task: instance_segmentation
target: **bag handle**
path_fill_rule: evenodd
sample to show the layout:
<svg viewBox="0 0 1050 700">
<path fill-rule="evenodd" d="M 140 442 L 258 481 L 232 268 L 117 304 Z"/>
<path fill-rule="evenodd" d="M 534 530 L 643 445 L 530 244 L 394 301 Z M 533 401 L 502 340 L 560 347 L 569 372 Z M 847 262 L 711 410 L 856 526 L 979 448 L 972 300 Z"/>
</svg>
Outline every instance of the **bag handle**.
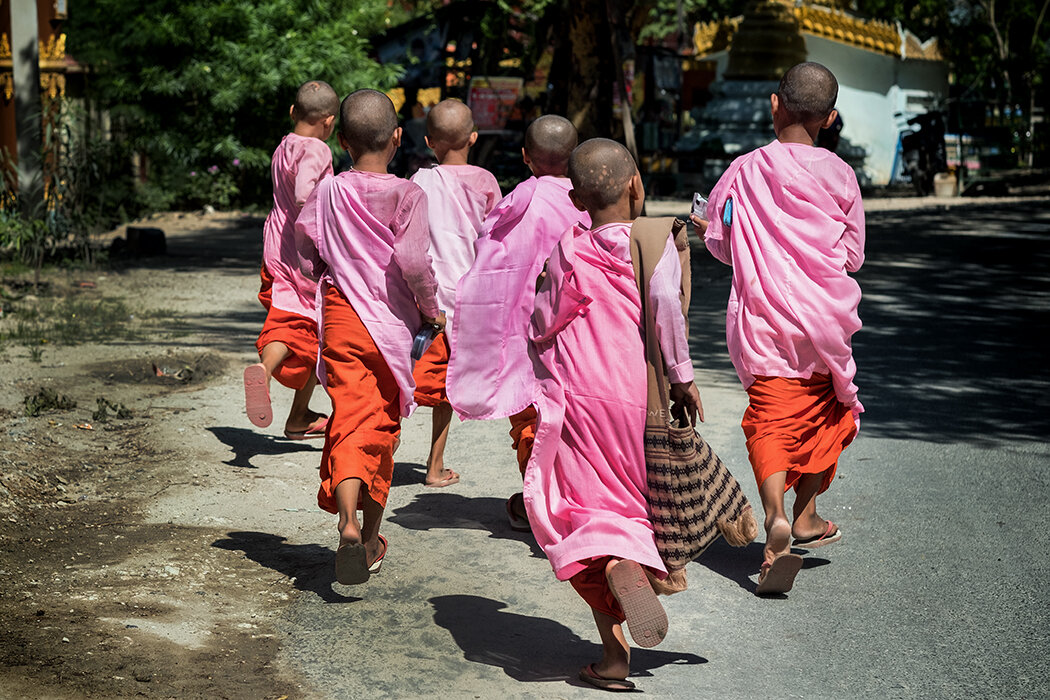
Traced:
<svg viewBox="0 0 1050 700">
<path fill-rule="evenodd" d="M 632 224 L 630 242 L 632 264 L 641 300 L 647 374 L 647 410 L 646 425 L 666 427 L 671 423 L 669 389 L 666 365 L 658 343 L 649 295 L 650 282 L 656 267 L 662 257 L 669 237 L 674 238 L 684 267 L 688 264 L 688 244 L 683 235 L 684 249 L 676 241 L 684 229 L 684 223 L 676 217 L 639 217 Z M 683 312 L 687 318 L 688 294 L 682 293 Z"/>
</svg>

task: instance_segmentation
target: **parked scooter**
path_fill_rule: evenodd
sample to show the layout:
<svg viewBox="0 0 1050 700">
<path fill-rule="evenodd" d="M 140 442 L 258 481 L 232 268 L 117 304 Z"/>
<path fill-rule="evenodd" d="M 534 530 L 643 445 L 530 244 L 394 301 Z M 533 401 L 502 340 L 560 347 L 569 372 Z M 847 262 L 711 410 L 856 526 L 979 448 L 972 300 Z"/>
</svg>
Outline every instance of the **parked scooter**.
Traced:
<svg viewBox="0 0 1050 700">
<path fill-rule="evenodd" d="M 924 196 L 931 194 L 934 188 L 934 175 L 947 171 L 947 164 L 943 115 L 940 111 L 931 111 L 907 120 L 908 125 L 915 128 L 904 131 L 901 136 L 902 160 L 903 170 L 909 177 L 918 194 Z"/>
</svg>

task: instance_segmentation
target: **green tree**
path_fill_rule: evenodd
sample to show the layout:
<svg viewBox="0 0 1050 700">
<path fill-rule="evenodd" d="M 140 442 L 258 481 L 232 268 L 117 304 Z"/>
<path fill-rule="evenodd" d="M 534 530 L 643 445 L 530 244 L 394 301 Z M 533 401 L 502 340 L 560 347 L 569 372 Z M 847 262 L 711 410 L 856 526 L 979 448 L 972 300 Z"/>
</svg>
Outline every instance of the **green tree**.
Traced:
<svg viewBox="0 0 1050 700">
<path fill-rule="evenodd" d="M 369 57 L 370 37 L 407 16 L 399 7 L 391 9 L 385 0 L 181 0 L 98 0 L 78 5 L 69 15 L 70 52 L 93 69 L 88 86 L 90 100 L 112 117 L 116 137 L 124 140 L 139 157 L 148 180 L 165 192 L 188 192 L 192 174 L 226 175 L 238 184 L 245 198 L 265 205 L 270 154 L 289 126 L 288 109 L 298 85 L 310 79 L 327 80 L 340 95 L 362 87 L 386 89 L 397 83 L 398 66 L 381 66 Z"/>
<path fill-rule="evenodd" d="M 879 18 L 891 17 L 899 19 L 903 26 L 923 38 L 937 37 L 951 69 L 958 99 L 969 101 L 982 101 L 1005 108 L 1020 107 L 1026 121 L 1024 157 L 1030 166 L 1033 162 L 1034 150 L 1030 143 L 1035 136 L 1036 110 L 1050 108 L 1050 99 L 1044 78 L 1050 66 L 1050 25 L 1048 16 L 1049 0 L 857 0 L 858 11 Z"/>
</svg>

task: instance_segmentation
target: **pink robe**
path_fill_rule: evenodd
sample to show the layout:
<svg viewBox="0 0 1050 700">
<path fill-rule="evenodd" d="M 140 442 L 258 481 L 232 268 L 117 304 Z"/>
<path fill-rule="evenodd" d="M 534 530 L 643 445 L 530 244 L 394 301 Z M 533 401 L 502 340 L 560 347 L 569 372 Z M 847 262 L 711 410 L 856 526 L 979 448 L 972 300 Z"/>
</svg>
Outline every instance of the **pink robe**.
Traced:
<svg viewBox="0 0 1050 700">
<path fill-rule="evenodd" d="M 316 322 L 316 282 L 303 275 L 299 268 L 294 229 L 296 219 L 303 205 L 320 180 L 333 172 L 331 149 L 320 139 L 288 133 L 273 153 L 271 167 L 273 186 L 273 207 L 264 224 L 263 262 L 273 280 L 271 304 L 277 308 L 298 314 Z"/>
<path fill-rule="evenodd" d="M 407 417 L 415 409 L 411 353 L 413 337 L 421 326 L 421 313 L 434 318 L 439 312 L 436 296 L 437 287 L 430 259 L 426 196 L 416 184 L 392 175 L 352 170 L 323 180 L 308 200 L 296 224 L 301 268 L 311 276 L 330 282 L 342 292 L 364 324 L 396 380 L 400 391 L 400 414 Z"/>
<path fill-rule="evenodd" d="M 589 215 L 576 209 L 568 197 L 571 184 L 567 178 L 544 176 L 530 178 L 520 184 L 495 207 L 486 219 L 476 244 L 476 260 L 457 288 L 450 361 L 446 381 L 449 400 L 461 419 L 494 419 L 514 415 L 531 405 L 539 393 L 528 353 L 529 322 L 534 308 L 535 284 L 545 261 L 561 236 L 571 225 L 579 221 L 589 225 Z"/>
<path fill-rule="evenodd" d="M 863 410 L 854 381 L 856 370 L 850 338 L 861 326 L 857 309 L 862 295 L 858 283 L 846 273 L 858 270 L 864 259 L 864 212 L 854 171 L 834 154 L 820 147 L 775 142 L 736 159 L 712 190 L 708 206 L 709 226 L 704 238 L 708 249 L 715 257 L 733 267 L 732 289 L 727 312 L 727 343 L 731 358 L 745 389 L 759 376 L 809 379 L 814 373 L 830 374 L 837 398 L 851 410 L 856 420 Z M 722 224 L 727 199 L 733 198 L 731 227 Z"/>
<path fill-rule="evenodd" d="M 535 371 L 540 380 L 537 433 L 524 481 L 525 504 L 533 532 L 559 580 L 567 580 L 585 568 L 587 559 L 606 556 L 631 559 L 661 574 L 667 572 L 656 548 L 649 516 L 643 444 L 647 392 L 641 303 L 630 258 L 630 224 L 610 224 L 592 231 L 576 226 L 566 233 L 549 259 L 548 277 L 537 299 L 532 324 Z M 681 272 L 678 254 L 671 238 L 654 273 L 650 297 L 660 324 L 658 341 L 669 365 L 678 368 L 671 381 L 692 381 L 688 352 L 678 292 Z"/>
<path fill-rule="evenodd" d="M 470 268 L 475 258 L 475 242 L 485 218 L 501 197 L 498 182 L 488 170 L 472 165 L 451 166 L 439 165 L 434 167 L 420 169 L 411 178 L 427 195 L 431 236 L 431 253 L 435 275 L 438 285 L 438 303 L 446 313 L 449 325 L 454 315 L 455 292 L 458 281 Z"/>
</svg>

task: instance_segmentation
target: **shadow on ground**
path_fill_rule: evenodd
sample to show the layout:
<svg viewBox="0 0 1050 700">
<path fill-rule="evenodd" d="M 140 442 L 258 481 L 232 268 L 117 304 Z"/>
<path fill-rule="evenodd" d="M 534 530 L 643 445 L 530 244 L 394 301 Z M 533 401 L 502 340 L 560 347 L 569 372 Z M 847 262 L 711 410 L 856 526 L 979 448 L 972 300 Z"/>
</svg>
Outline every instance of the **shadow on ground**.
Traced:
<svg viewBox="0 0 1050 700">
<path fill-rule="evenodd" d="M 853 337 L 861 399 L 867 410 L 863 418 L 863 433 L 869 436 L 992 445 L 1009 440 L 1043 442 L 1050 429 L 1050 374 L 1041 335 L 1050 320 L 1050 206 L 1035 202 L 872 213 L 867 222 L 866 263 L 856 276 L 864 292 L 860 312 L 864 328 Z M 735 378 L 725 348 L 725 306 L 730 286 L 729 270 L 700 249 L 694 256 L 694 289 L 689 320 L 695 366 Z"/>
<path fill-rule="evenodd" d="M 251 462 L 252 457 L 280 455 L 304 452 L 316 452 L 319 460 L 323 443 L 322 439 L 311 442 L 280 439 L 248 429 L 227 427 L 212 427 L 206 429 L 234 452 L 233 458 L 222 462 L 227 465 L 242 468 L 257 468 Z"/>
<path fill-rule="evenodd" d="M 316 544 L 296 545 L 287 543 L 284 537 L 262 532 L 235 531 L 227 533 L 226 538 L 214 541 L 211 546 L 232 551 L 243 551 L 246 557 L 289 578 L 297 590 L 314 593 L 327 603 L 343 603 L 360 601 L 362 598 L 340 595 L 332 587 L 335 582 L 334 553 L 331 549 Z"/>
<path fill-rule="evenodd" d="M 468 497 L 452 492 L 437 490 L 435 492 L 418 494 L 408 503 L 395 509 L 387 515 L 386 520 L 408 530 L 427 531 L 434 529 L 468 529 L 488 532 L 490 538 L 515 540 L 529 545 L 533 557 L 544 559 L 544 555 L 531 534 L 512 530 L 508 522 L 505 507 L 506 499 L 495 497 Z"/>
<path fill-rule="evenodd" d="M 434 623 L 448 630 L 468 661 L 499 667 L 510 677 L 521 682 L 569 681 L 574 685 L 584 685 L 576 679 L 579 668 L 601 658 L 601 646 L 582 639 L 567 627 L 552 620 L 504 612 L 505 603 L 483 597 L 467 595 L 448 595 L 431 598 L 429 602 L 434 608 Z M 631 659 L 632 677 L 653 676 L 652 671 L 669 664 L 694 665 L 706 663 L 706 659 L 695 654 L 632 648 Z"/>
</svg>

